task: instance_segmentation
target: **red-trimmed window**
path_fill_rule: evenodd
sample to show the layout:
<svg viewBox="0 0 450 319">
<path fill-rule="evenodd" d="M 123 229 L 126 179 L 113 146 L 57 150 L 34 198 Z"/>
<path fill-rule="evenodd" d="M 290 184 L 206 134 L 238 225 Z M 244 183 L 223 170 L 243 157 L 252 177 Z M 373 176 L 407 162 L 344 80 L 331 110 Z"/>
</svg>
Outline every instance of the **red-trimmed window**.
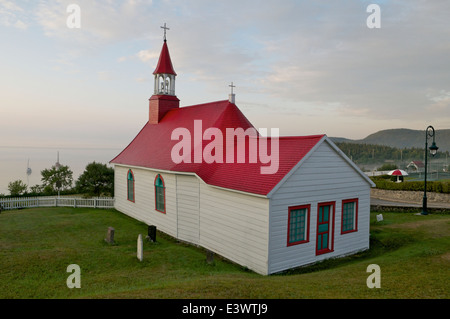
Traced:
<svg viewBox="0 0 450 319">
<path fill-rule="evenodd" d="M 166 212 L 165 207 L 165 188 L 164 181 L 161 175 L 159 174 L 158 174 L 155 179 L 154 183 L 155 189 L 155 209 L 160 212 L 164 213 Z"/>
<path fill-rule="evenodd" d="M 127 199 L 130 201 L 135 202 L 135 183 L 134 175 L 131 169 L 130 169 L 127 174 Z"/>
<path fill-rule="evenodd" d="M 326 203 L 319 203 L 318 206 L 317 222 L 316 243 L 316 255 L 318 255 L 334 251 L 334 224 L 335 206 L 335 202 L 328 202 Z"/>
<path fill-rule="evenodd" d="M 358 200 L 357 198 L 355 199 L 342 200 L 342 211 L 341 230 L 341 234 L 343 234 L 357 231 L 358 217 Z"/>
<path fill-rule="evenodd" d="M 287 245 L 290 246 L 299 244 L 309 242 L 309 229 L 310 209 L 310 205 L 304 205 L 300 206 L 289 207 L 288 220 Z"/>
</svg>

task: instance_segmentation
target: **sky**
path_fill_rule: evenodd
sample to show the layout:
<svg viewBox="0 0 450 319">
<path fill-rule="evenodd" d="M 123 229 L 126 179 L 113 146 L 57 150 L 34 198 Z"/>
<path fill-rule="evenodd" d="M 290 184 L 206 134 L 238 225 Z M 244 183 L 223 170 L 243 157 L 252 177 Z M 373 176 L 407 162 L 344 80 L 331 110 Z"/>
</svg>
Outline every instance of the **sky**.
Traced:
<svg viewBox="0 0 450 319">
<path fill-rule="evenodd" d="M 374 1 L 229 0 L 225 1 L 197 0 L 104 0 L 100 1 L 84 0 L 57 1 L 29 0 L 18 1 L 0 0 L 0 146 L 15 146 L 124 148 L 148 121 L 148 100 L 153 93 L 153 74 L 163 43 L 163 24 L 167 23 L 167 42 L 177 78 L 176 93 L 182 107 L 227 99 L 232 81 L 235 86 L 236 104 L 256 128 L 279 128 L 280 136 L 322 134 L 334 137 L 360 139 L 380 130 L 398 128 L 425 130 L 429 124 L 436 129 L 450 129 L 450 0 Z M 67 9 L 73 3 L 80 8 L 80 28 L 69 28 L 68 20 L 72 21 L 74 11 Z M 380 9 L 379 19 L 373 16 L 376 11 L 366 9 L 376 3 Z M 378 23 L 378 27 L 370 28 L 367 20 Z"/>
</svg>

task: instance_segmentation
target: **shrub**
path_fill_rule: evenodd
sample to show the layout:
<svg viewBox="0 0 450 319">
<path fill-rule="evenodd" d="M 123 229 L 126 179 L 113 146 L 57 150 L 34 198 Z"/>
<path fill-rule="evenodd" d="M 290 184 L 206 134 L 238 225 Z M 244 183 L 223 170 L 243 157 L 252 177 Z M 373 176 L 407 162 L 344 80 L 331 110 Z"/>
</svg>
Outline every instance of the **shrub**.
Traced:
<svg viewBox="0 0 450 319">
<path fill-rule="evenodd" d="M 372 181 L 376 184 L 376 188 L 388 190 L 394 190 L 415 191 L 424 191 L 424 182 L 420 181 L 408 181 L 400 183 L 393 182 L 383 176 L 377 176 L 375 177 L 371 177 Z M 446 193 L 450 193 L 449 183 L 445 181 L 427 181 L 427 192 Z"/>
<path fill-rule="evenodd" d="M 449 185 L 450 183 L 448 182 L 442 182 L 442 192 L 445 193 L 450 193 L 450 189 Z"/>
</svg>

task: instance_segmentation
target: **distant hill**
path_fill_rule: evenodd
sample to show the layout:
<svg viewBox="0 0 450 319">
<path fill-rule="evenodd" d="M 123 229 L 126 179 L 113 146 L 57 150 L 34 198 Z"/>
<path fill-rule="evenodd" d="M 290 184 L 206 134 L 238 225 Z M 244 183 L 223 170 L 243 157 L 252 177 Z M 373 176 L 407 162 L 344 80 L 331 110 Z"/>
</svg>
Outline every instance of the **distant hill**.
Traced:
<svg viewBox="0 0 450 319">
<path fill-rule="evenodd" d="M 332 137 L 331 139 L 335 142 L 339 143 L 341 142 L 361 144 L 368 144 L 383 145 L 402 149 L 405 148 L 425 148 L 425 130 L 415 130 L 400 128 L 402 129 L 393 129 L 383 130 L 372 134 L 363 139 L 357 140 L 353 140 L 340 137 Z M 439 148 L 439 151 L 450 151 L 450 129 L 446 129 L 442 130 L 436 130 L 435 135 L 436 144 Z M 429 147 L 431 144 L 433 139 L 429 139 Z"/>
</svg>

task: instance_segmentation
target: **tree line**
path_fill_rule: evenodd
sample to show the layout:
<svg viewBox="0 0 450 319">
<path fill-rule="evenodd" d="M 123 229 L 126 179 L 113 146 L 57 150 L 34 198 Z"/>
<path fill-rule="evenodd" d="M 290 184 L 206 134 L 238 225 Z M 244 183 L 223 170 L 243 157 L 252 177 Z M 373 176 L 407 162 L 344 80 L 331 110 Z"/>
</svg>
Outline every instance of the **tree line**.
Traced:
<svg viewBox="0 0 450 319">
<path fill-rule="evenodd" d="M 107 167 L 106 164 L 97 163 L 94 161 L 86 166 L 85 170 L 73 184 L 73 173 L 69 166 L 61 165 L 57 168 L 55 164 L 49 169 L 45 169 L 41 171 L 41 180 L 42 184 L 38 184 L 30 187 L 21 180 L 12 181 L 7 185 L 11 196 L 19 196 L 23 195 L 32 196 L 47 195 L 66 194 L 80 194 L 88 196 L 114 196 L 114 172 L 113 168 Z"/>
<path fill-rule="evenodd" d="M 383 145 L 367 144 L 360 144 L 344 142 L 339 142 L 335 144 L 354 162 L 358 164 L 366 164 L 384 162 L 385 160 L 404 161 L 410 161 L 415 160 L 424 161 L 424 148 L 406 148 L 402 149 Z M 448 151 L 444 152 L 438 151 L 434 159 L 444 159 L 450 155 Z"/>
</svg>

